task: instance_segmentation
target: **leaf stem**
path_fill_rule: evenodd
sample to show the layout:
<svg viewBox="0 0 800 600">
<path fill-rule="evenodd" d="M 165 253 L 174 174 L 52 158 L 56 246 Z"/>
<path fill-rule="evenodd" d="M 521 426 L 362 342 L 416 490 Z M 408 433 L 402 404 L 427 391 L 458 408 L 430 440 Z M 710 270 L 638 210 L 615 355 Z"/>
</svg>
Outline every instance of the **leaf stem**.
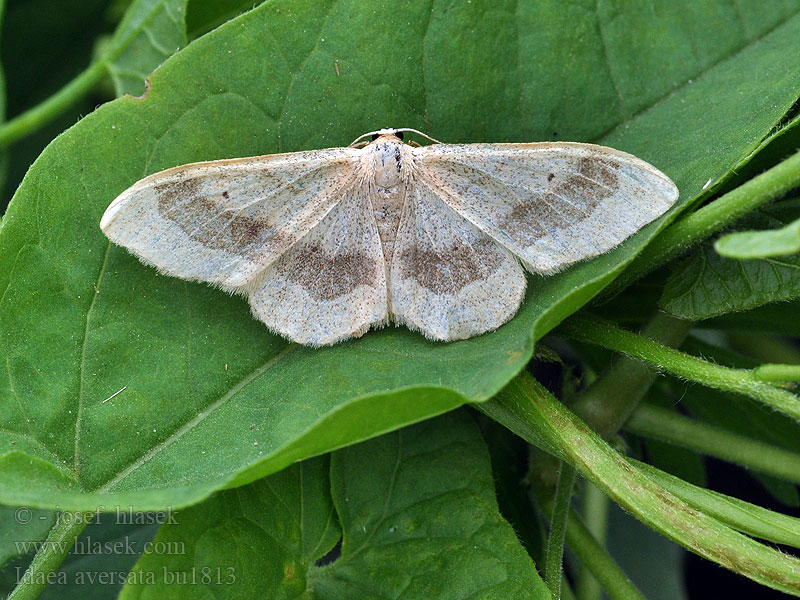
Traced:
<svg viewBox="0 0 800 600">
<path fill-rule="evenodd" d="M 101 81 L 108 71 L 105 61 L 98 61 L 86 68 L 83 72 L 54 94 L 39 104 L 8 121 L 0 126 L 0 148 L 5 147 L 52 121 L 60 114 L 87 94 Z"/>
<path fill-rule="evenodd" d="M 653 438 L 684 447 L 800 484 L 800 454 L 734 433 L 679 415 L 673 411 L 647 404 L 641 404 L 624 426 L 626 430 L 646 437 Z"/>
<path fill-rule="evenodd" d="M 800 184 L 800 151 L 761 174 L 669 226 L 650 243 L 617 279 L 608 286 L 603 295 L 610 295 L 629 285 L 634 281 L 679 255 L 689 248 L 758 207 L 782 195 Z"/>
<path fill-rule="evenodd" d="M 582 524 L 595 543 L 605 552 L 603 548 L 607 533 L 610 503 L 608 497 L 587 481 L 583 489 L 582 506 Z M 594 573 L 596 569 L 590 568 L 589 561 L 595 558 L 591 555 L 584 558 L 578 546 L 582 541 L 572 539 L 572 534 L 569 529 L 570 525 L 568 522 L 567 541 L 569 545 L 581 558 L 581 566 L 576 581 L 576 596 L 578 600 L 600 600 L 602 596 L 602 585 Z"/>
<path fill-rule="evenodd" d="M 796 382 L 800 381 L 800 365 L 782 364 L 764 364 L 753 369 L 753 377 L 759 380 L 770 382 Z"/>
<path fill-rule="evenodd" d="M 620 328 L 595 318 L 583 315 L 575 315 L 563 323 L 557 331 L 569 337 L 623 353 L 651 364 L 663 371 L 716 389 L 748 396 L 765 404 L 800 421 L 800 398 L 788 391 L 776 387 L 758 379 L 752 370 L 733 369 L 714 364 L 659 343 L 646 337 Z"/>
<path fill-rule="evenodd" d="M 74 546 L 75 541 L 89 522 L 93 513 L 73 512 L 63 512 L 58 515 L 56 522 L 17 585 L 8 597 L 8 600 L 33 600 L 38 597 L 45 587 L 50 576 L 57 571 L 66 556 Z"/>
<path fill-rule="evenodd" d="M 640 592 L 605 549 L 592 534 L 579 516 L 572 510 L 567 523 L 566 534 L 566 539 L 570 548 L 578 557 L 585 568 L 590 572 L 612 600 L 646 600 Z M 583 598 L 579 593 L 578 598 Z"/>
<path fill-rule="evenodd" d="M 552 596 L 556 600 L 561 599 L 561 589 L 564 541 L 571 504 L 572 491 L 576 477 L 576 471 L 567 463 L 561 462 L 558 474 L 558 479 L 551 513 L 549 534 L 547 544 L 545 563 L 545 579 Z"/>
<path fill-rule="evenodd" d="M 612 448 L 561 403 L 553 397 L 527 372 L 523 371 L 495 397 L 481 405 L 481 410 L 531 443 L 544 439 L 548 447 L 557 449 L 557 453 L 613 500 L 641 521 L 667 537 L 698 554 L 760 583 L 791 594 L 800 595 L 800 560 L 784 554 L 735 531 L 707 514 L 695 509 L 658 485 Z"/>
<path fill-rule="evenodd" d="M 678 496 L 697 509 L 707 513 L 736 529 L 755 537 L 777 543 L 800 548 L 800 519 L 772 511 L 763 507 L 749 503 L 745 501 L 694 485 L 645 463 L 628 459 L 658 484 Z"/>
<path fill-rule="evenodd" d="M 613 364 L 610 369 L 576 397 L 570 408 L 604 439 L 609 439 L 616 434 L 636 407 L 655 379 L 657 371 L 654 367 L 632 358 L 620 357 Z M 691 326 L 691 322 L 675 318 L 658 311 L 642 330 L 642 336 L 670 346 L 677 346 L 683 341 Z"/>
</svg>

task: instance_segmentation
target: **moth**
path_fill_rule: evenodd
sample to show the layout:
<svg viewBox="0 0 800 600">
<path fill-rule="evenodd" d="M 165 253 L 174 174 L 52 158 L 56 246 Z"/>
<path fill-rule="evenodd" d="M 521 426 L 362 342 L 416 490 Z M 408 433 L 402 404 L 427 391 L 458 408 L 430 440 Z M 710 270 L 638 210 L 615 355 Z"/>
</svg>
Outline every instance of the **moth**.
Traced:
<svg viewBox="0 0 800 600">
<path fill-rule="evenodd" d="M 459 340 L 493 330 L 511 319 L 524 299 L 527 271 L 544 276 L 611 249 L 670 208 L 678 197 L 678 189 L 668 177 L 642 159 L 607 147 L 569 142 L 545 143 L 443 144 L 411 128 L 370 131 L 344 147 L 188 164 L 171 168 L 140 180 L 117 197 L 106 210 L 99 224 L 106 236 L 164 274 L 205 282 L 248 297 L 253 314 L 271 330 L 302 345 L 322 346 L 364 334 L 369 328 L 400 323 L 434 340 Z M 435 142 L 424 147 L 403 142 L 403 132 L 414 132 Z"/>
</svg>

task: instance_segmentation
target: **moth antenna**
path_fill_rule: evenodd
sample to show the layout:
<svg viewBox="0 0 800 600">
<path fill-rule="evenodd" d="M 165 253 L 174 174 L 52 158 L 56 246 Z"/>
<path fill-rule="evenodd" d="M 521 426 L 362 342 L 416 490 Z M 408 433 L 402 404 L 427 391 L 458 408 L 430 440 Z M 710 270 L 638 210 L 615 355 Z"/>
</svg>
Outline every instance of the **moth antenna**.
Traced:
<svg viewBox="0 0 800 600">
<path fill-rule="evenodd" d="M 366 133 L 360 136 L 349 145 L 349 147 L 360 147 L 356 146 L 365 138 L 375 135 L 380 135 L 401 132 L 412 132 L 435 143 L 443 143 L 438 140 L 418 130 L 411 128 L 387 128 Z"/>
<path fill-rule="evenodd" d="M 402 131 L 403 132 L 411 132 L 421 136 L 435 143 L 441 144 L 442 142 L 418 130 L 411 128 L 400 128 L 393 130 L 398 132 Z"/>
<path fill-rule="evenodd" d="M 359 142 L 365 138 L 370 137 L 377 134 L 379 135 L 393 130 L 382 129 L 380 130 L 372 131 L 364 134 L 355 139 L 348 147 L 358 147 Z M 367 145 L 371 142 L 366 141 L 365 145 Z"/>
</svg>

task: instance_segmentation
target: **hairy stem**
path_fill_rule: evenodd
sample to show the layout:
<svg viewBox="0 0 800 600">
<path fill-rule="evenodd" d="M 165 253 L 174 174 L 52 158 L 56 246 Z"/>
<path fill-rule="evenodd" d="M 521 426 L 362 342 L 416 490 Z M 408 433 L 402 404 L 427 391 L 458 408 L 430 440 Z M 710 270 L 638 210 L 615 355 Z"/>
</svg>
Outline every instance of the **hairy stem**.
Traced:
<svg viewBox="0 0 800 600">
<path fill-rule="evenodd" d="M 579 558 L 584 568 L 588 570 L 606 591 L 609 597 L 615 600 L 645 600 L 641 593 L 589 530 L 578 515 L 572 511 L 567 522 L 566 539 L 569 547 Z M 585 600 L 579 592 L 578 596 L 580 600 Z"/>
<path fill-rule="evenodd" d="M 691 380 L 716 389 L 748 396 L 795 419 L 800 421 L 800 398 L 788 391 L 780 389 L 761 380 L 752 371 L 725 367 L 709 362 L 664 345 L 646 337 L 617 327 L 609 323 L 588 316 L 578 315 L 571 318 L 559 327 L 558 332 L 571 338 L 594 344 L 623 353 L 651 364 L 661 370 L 676 376 Z"/>
<path fill-rule="evenodd" d="M 657 374 L 657 370 L 639 360 L 623 357 L 615 361 L 611 368 L 575 399 L 570 408 L 604 439 L 609 439 L 616 433 L 638 404 L 651 385 Z M 643 336 L 670 346 L 677 346 L 683 341 L 691 326 L 691 322 L 674 318 L 659 312 L 650 321 L 641 332 Z M 577 323 L 576 328 L 583 328 L 582 323 Z"/>
<path fill-rule="evenodd" d="M 561 403 L 553 397 L 529 374 L 524 371 L 492 399 L 480 405 L 481 410 L 531 443 L 542 440 L 580 473 L 631 514 L 660 533 L 698 554 L 760 583 L 788 593 L 800 595 L 800 560 L 782 553 L 737 532 L 704 512 L 696 510 L 657 484 L 607 444 Z"/>
<path fill-rule="evenodd" d="M 643 403 L 631 416 L 624 426 L 626 430 L 646 437 L 653 438 L 684 447 L 800 484 L 800 454 L 687 418 L 672 411 Z"/>
<path fill-rule="evenodd" d="M 610 503 L 608 497 L 587 481 L 583 491 L 582 516 L 586 532 L 603 551 L 607 532 Z M 594 557 L 590 554 L 585 557 L 579 548 L 580 539 L 574 539 L 568 522 L 567 542 L 580 558 L 582 564 L 576 580 L 576 595 L 579 600 L 600 600 L 602 596 L 602 589 L 600 581 L 594 574 L 597 570 L 591 567 L 590 562 Z"/>
<path fill-rule="evenodd" d="M 559 469 L 558 479 L 552 509 L 550 521 L 550 528 L 547 545 L 545 563 L 545 580 L 554 599 L 559 600 L 561 596 L 561 588 L 564 542 L 568 518 L 570 512 L 572 491 L 576 477 L 576 472 L 569 464 L 562 462 Z"/>
<path fill-rule="evenodd" d="M 59 513 L 55 524 L 12 593 L 8 596 L 8 600 L 32 600 L 38 597 L 46 585 L 49 576 L 57 571 L 66 556 L 74 545 L 75 541 L 89 522 L 93 513 L 69 512 Z"/>
<path fill-rule="evenodd" d="M 7 146 L 19 139 L 40 128 L 53 120 L 64 111 L 77 102 L 93 89 L 107 75 L 107 67 L 104 60 L 91 65 L 64 87 L 44 101 L 0 126 L 0 148 Z"/>
</svg>

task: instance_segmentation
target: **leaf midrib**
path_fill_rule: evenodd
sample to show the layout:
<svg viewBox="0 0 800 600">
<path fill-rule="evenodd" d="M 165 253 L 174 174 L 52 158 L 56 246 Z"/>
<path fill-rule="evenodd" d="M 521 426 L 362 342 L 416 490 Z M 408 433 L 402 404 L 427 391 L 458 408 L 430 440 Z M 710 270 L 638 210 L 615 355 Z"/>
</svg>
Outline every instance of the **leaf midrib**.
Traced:
<svg viewBox="0 0 800 600">
<path fill-rule="evenodd" d="M 148 450 L 115 476 L 104 484 L 92 490 L 95 494 L 107 492 L 131 473 L 177 441 L 212 414 L 234 396 L 242 389 L 270 369 L 292 351 L 300 347 L 300 344 L 290 343 L 282 350 L 231 388 L 216 401 L 201 411 L 193 418 L 177 429 L 169 436 Z"/>
</svg>

